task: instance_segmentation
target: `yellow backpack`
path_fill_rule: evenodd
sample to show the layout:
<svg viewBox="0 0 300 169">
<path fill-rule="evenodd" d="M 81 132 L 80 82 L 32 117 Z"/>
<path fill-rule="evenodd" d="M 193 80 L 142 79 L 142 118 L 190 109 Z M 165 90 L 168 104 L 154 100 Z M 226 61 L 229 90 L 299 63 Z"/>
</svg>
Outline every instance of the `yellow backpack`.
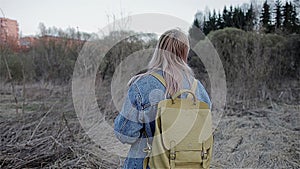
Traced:
<svg viewBox="0 0 300 169">
<path fill-rule="evenodd" d="M 150 168 L 161 169 L 190 168 L 209 168 L 212 157 L 213 140 L 212 129 L 212 122 L 211 113 L 208 104 L 197 100 L 195 95 L 195 91 L 197 87 L 197 81 L 195 78 L 191 90 L 181 90 L 176 93 L 169 99 L 162 100 L 158 104 L 155 127 L 155 131 L 152 144 L 151 146 L 148 141 L 148 147 L 143 150 L 148 153 L 148 154 L 144 161 L 144 169 L 149 165 Z M 165 85 L 165 82 L 162 76 L 156 73 L 151 74 L 158 79 L 161 83 Z M 177 97 L 184 93 L 189 93 L 188 98 L 179 98 Z"/>
</svg>

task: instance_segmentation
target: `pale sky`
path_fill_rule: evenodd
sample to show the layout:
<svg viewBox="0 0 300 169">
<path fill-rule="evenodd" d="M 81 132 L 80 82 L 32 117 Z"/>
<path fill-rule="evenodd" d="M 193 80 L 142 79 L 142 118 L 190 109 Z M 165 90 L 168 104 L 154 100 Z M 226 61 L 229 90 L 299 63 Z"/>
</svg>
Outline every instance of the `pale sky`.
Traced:
<svg viewBox="0 0 300 169">
<path fill-rule="evenodd" d="M 192 24 L 195 13 L 199 10 L 204 11 L 207 7 L 210 9 L 222 10 L 225 4 L 226 6 L 232 5 L 234 6 L 249 2 L 249 0 L 0 0 L 0 7 L 7 18 L 14 19 L 18 21 L 20 31 L 24 37 L 24 35 L 34 35 L 38 33 L 38 26 L 42 21 L 48 28 L 53 26 L 64 29 L 70 27 L 77 28 L 81 31 L 90 33 L 95 32 L 107 25 L 112 19 L 109 21 L 107 16 L 114 14 L 116 18 L 120 18 L 122 12 L 124 17 L 136 14 L 149 13 L 158 13 L 171 15 L 182 19 Z M 0 13 L 0 17 L 4 16 Z"/>
</svg>

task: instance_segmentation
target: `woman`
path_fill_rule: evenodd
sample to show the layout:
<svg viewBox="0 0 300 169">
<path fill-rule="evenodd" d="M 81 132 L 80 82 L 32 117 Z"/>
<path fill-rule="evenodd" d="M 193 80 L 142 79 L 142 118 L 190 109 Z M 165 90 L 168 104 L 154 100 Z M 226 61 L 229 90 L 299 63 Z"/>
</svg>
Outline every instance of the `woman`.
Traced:
<svg viewBox="0 0 300 169">
<path fill-rule="evenodd" d="M 194 78 L 193 72 L 187 64 L 187 60 L 189 49 L 189 43 L 188 38 L 182 31 L 175 29 L 164 32 L 159 39 L 156 49 L 150 62 L 146 73 L 140 74 L 134 77 L 130 80 L 128 93 L 120 113 L 116 118 L 114 128 L 116 137 L 123 143 L 131 144 L 131 147 L 127 157 L 122 168 L 129 169 L 139 169 L 143 168 L 143 161 L 147 154 L 143 151 L 147 146 L 147 139 L 149 136 L 149 141 L 151 144 L 155 128 L 155 120 L 157 103 L 162 100 L 168 98 L 181 89 L 190 89 Z M 201 83 L 197 81 L 198 84 L 195 93 L 198 99 L 205 102 L 211 107 L 211 103 L 209 97 L 205 89 Z M 153 72 L 160 74 L 165 79 L 165 85 L 152 75 Z M 185 94 L 181 97 L 187 97 Z"/>
</svg>

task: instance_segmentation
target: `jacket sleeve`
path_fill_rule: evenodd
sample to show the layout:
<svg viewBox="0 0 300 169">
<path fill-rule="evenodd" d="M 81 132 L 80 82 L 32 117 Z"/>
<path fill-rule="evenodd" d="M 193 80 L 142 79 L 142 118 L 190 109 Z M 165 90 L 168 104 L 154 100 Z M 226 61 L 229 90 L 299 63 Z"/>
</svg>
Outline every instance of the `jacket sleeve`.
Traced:
<svg viewBox="0 0 300 169">
<path fill-rule="evenodd" d="M 135 143 L 140 136 L 141 134 L 141 129 L 143 128 L 143 124 L 138 121 L 139 111 L 140 113 L 141 107 L 141 99 L 142 101 L 141 95 L 135 83 L 134 83 L 129 87 L 128 92 L 126 97 L 121 111 L 116 118 L 114 122 L 114 131 L 115 135 L 122 143 L 126 143 L 131 144 Z"/>
<path fill-rule="evenodd" d="M 200 81 L 198 79 L 198 91 L 197 96 L 199 96 L 199 100 L 200 100 L 208 104 L 211 110 L 212 107 L 212 104 L 208 94 L 206 90 Z"/>
</svg>

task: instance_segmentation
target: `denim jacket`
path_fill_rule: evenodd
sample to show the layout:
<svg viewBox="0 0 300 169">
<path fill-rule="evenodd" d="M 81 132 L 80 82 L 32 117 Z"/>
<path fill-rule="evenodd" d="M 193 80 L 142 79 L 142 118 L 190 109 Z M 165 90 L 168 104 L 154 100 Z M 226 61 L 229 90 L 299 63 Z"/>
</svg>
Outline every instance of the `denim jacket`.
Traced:
<svg viewBox="0 0 300 169">
<path fill-rule="evenodd" d="M 126 159 L 123 165 L 124 169 L 143 169 L 143 161 L 147 154 L 142 150 L 147 147 L 147 139 L 145 139 L 146 136 L 143 131 L 146 131 L 146 133 L 149 138 L 149 143 L 153 142 L 151 138 L 152 138 L 154 134 L 155 128 L 155 121 L 157 106 L 158 102 L 165 99 L 165 88 L 161 82 L 151 75 L 145 75 L 138 79 L 133 82 L 129 87 L 127 95 L 121 111 L 114 121 L 114 131 L 116 136 L 122 143 L 126 143 L 132 145 L 129 151 Z M 207 103 L 211 108 L 211 102 L 209 97 L 205 89 L 199 80 L 195 94 L 198 99 Z M 183 86 L 186 89 L 190 89 L 190 84 L 185 80 Z M 162 70 L 156 73 L 162 74 Z M 180 97 L 187 97 L 184 95 Z"/>
</svg>

